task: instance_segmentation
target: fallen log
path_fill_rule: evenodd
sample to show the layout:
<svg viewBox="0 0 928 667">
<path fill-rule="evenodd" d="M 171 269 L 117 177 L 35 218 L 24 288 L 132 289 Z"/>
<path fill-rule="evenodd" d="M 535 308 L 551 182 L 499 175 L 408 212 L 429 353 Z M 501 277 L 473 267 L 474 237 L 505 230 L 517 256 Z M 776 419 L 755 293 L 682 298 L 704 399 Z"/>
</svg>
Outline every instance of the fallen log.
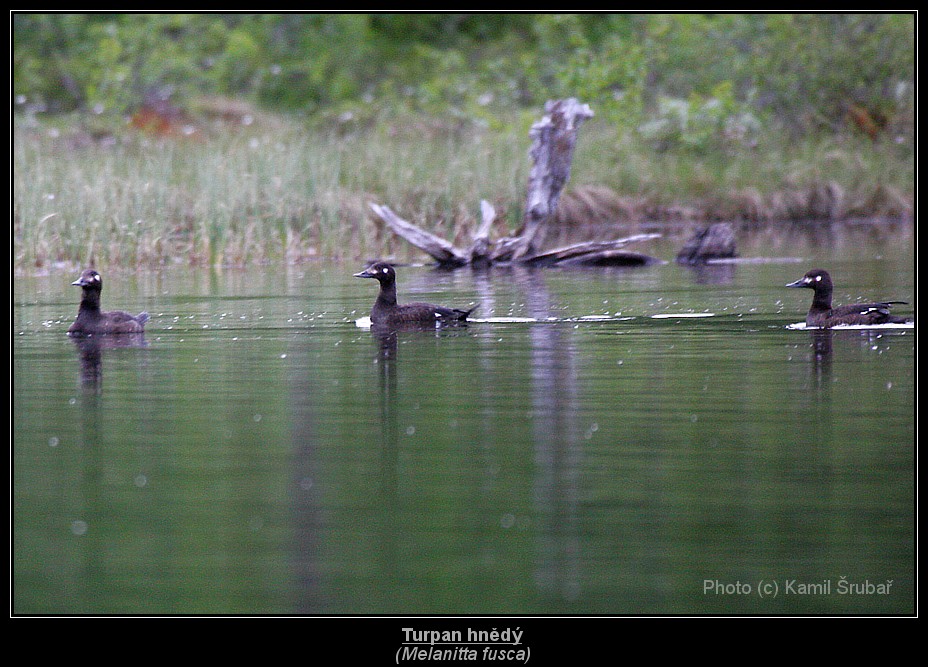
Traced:
<svg viewBox="0 0 928 667">
<path fill-rule="evenodd" d="M 660 260 L 640 253 L 631 252 L 621 249 L 626 245 L 634 242 L 658 238 L 661 234 L 640 234 L 629 237 L 608 241 L 599 241 L 580 243 L 531 255 L 521 260 L 522 262 L 538 266 L 558 264 L 563 265 L 611 266 L 640 266 L 658 263 L 664 263 Z"/>
</svg>

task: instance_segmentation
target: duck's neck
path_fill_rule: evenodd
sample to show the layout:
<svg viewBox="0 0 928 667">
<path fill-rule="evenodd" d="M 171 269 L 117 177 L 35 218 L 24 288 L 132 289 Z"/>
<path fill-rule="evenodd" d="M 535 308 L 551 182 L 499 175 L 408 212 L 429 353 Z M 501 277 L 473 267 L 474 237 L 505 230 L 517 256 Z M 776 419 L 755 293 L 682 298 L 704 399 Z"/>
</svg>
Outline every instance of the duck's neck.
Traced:
<svg viewBox="0 0 928 667">
<path fill-rule="evenodd" d="M 816 310 L 832 310 L 832 288 L 829 286 L 824 286 L 814 290 L 814 295 L 812 304 L 812 308 Z"/>
<path fill-rule="evenodd" d="M 79 308 L 79 311 L 90 315 L 98 315 L 101 310 L 100 304 L 101 298 L 101 291 L 97 289 L 82 289 L 82 297 Z"/>
<path fill-rule="evenodd" d="M 396 289 L 395 281 L 385 281 L 380 283 L 380 290 L 377 299 L 377 306 L 382 307 L 391 307 L 396 306 L 397 302 Z"/>
</svg>

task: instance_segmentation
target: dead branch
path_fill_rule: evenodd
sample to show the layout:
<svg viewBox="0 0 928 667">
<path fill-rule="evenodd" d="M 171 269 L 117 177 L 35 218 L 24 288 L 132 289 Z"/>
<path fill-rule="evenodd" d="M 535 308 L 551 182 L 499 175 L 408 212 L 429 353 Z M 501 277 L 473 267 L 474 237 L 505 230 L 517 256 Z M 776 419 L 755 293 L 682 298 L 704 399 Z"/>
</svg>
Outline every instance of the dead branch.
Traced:
<svg viewBox="0 0 928 667">
<path fill-rule="evenodd" d="M 438 262 L 443 265 L 462 266 L 468 263 L 470 259 L 467 253 L 463 252 L 447 241 L 427 231 L 423 230 L 398 216 L 388 207 L 371 203 L 370 207 L 396 234 L 434 258 Z"/>
</svg>

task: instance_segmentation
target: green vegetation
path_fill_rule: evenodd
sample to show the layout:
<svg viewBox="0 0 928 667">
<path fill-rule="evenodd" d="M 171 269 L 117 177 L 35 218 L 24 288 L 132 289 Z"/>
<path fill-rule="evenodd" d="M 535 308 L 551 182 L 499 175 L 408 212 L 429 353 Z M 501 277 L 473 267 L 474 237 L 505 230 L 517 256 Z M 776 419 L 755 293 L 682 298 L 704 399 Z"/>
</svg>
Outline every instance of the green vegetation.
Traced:
<svg viewBox="0 0 928 667">
<path fill-rule="evenodd" d="M 596 116 L 582 128 L 569 189 L 598 188 L 629 218 L 720 218 L 756 222 L 877 216 L 911 217 L 914 194 L 914 14 L 701 15 L 647 14 L 381 14 L 17 14 L 13 14 L 14 174 L 14 266 L 19 269 L 91 262 L 130 266 L 173 262 L 239 264 L 264 261 L 296 261 L 314 256 L 351 258 L 411 252 L 382 231 L 366 209 L 369 201 L 387 204 L 405 218 L 451 239 L 471 232 L 483 198 L 493 202 L 502 217 L 497 234 L 519 226 L 528 166 L 528 129 L 548 99 L 571 96 L 590 104 Z"/>
</svg>

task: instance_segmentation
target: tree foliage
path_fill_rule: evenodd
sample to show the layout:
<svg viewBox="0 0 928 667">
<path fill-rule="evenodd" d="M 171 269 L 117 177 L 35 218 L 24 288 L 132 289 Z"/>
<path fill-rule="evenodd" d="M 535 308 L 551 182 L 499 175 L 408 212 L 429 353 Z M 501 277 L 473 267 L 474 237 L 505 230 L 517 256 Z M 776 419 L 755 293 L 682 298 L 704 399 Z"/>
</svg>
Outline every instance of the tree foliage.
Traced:
<svg viewBox="0 0 928 667">
<path fill-rule="evenodd" d="M 169 93 L 179 101 L 205 93 L 246 98 L 271 110 L 313 113 L 372 107 L 457 116 L 479 122 L 492 122 L 497 110 L 537 109 L 547 99 L 573 95 L 592 105 L 599 117 L 626 129 L 636 129 L 684 103 L 693 112 L 763 119 L 798 132 L 844 129 L 857 110 L 879 125 L 910 114 L 914 104 L 915 14 L 320 14 L 117 14 L 13 13 L 13 102 L 50 112 L 78 110 L 122 114 L 140 105 L 147 95 Z M 726 127 L 727 118 L 712 118 L 709 125 Z M 697 136 L 682 129 L 678 133 L 684 143 Z"/>
</svg>

